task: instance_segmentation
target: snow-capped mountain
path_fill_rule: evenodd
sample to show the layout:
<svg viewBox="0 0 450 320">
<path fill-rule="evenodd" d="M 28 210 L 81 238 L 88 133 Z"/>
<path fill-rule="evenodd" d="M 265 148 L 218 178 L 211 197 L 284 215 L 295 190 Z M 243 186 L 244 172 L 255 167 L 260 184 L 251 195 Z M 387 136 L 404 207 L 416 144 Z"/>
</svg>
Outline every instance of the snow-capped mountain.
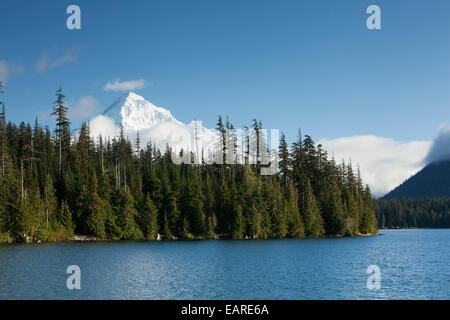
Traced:
<svg viewBox="0 0 450 320">
<path fill-rule="evenodd" d="M 169 110 L 155 106 L 151 102 L 147 101 L 142 97 L 132 92 L 121 96 L 108 108 L 103 113 L 103 115 L 111 118 L 118 124 L 122 124 L 125 130 L 140 130 L 149 128 L 163 122 L 167 122 L 174 121 L 182 124 L 174 118 Z"/>
<path fill-rule="evenodd" d="M 211 152 L 215 144 L 217 137 L 215 131 L 203 127 L 200 121 L 193 121 L 188 124 L 183 123 L 174 118 L 170 111 L 164 108 L 156 106 L 139 95 L 131 92 L 121 96 L 109 107 L 100 115 L 95 117 L 89 122 L 91 135 L 96 139 L 101 135 L 104 138 L 112 138 L 118 135 L 122 126 L 126 135 L 131 141 L 135 141 L 138 131 L 140 139 L 143 148 L 149 141 L 163 152 L 168 145 L 175 151 L 186 150 L 201 153 L 203 148 L 205 154 Z"/>
</svg>

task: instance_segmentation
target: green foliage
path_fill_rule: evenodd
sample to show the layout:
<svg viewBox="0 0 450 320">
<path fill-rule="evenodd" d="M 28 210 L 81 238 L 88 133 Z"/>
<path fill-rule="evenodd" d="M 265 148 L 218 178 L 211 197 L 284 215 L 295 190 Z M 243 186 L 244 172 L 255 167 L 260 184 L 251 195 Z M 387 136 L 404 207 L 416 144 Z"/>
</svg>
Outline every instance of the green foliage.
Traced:
<svg viewBox="0 0 450 320">
<path fill-rule="evenodd" d="M 287 196 L 284 205 L 286 211 L 288 223 L 288 236 L 294 238 L 301 238 L 305 237 L 305 232 L 304 225 L 302 220 L 300 211 L 298 207 L 298 196 L 296 191 L 292 182 L 288 183 Z"/>
<path fill-rule="evenodd" d="M 6 113 L 2 111 L 0 125 L 1 155 L 0 186 L 0 241 L 60 241 L 69 239 L 75 234 L 91 235 L 101 239 L 124 240 L 154 239 L 159 232 L 168 240 L 174 237 L 182 239 L 228 237 L 236 239 L 249 238 L 286 238 L 319 237 L 325 235 L 340 235 L 347 236 L 377 232 L 374 206 L 369 188 L 363 188 L 359 174 L 355 176 L 351 165 L 337 165 L 327 158 L 327 153 L 308 136 L 303 139 L 301 134 L 290 150 L 285 137 L 281 137 L 279 153 L 281 173 L 270 176 L 260 176 L 262 159 L 266 156 L 267 144 L 262 133 L 262 123 L 254 119 L 243 151 L 244 165 L 197 163 L 193 166 L 185 164 L 177 165 L 171 161 L 172 149 L 158 150 L 150 144 L 142 146 L 139 138 L 134 144 L 125 138 L 123 127 L 119 136 L 109 140 L 98 137 L 92 138 L 87 124 L 82 125 L 77 136 L 71 140 L 67 107 L 64 103 L 64 96 L 60 88 L 53 113 L 56 118 L 56 129 L 54 133 L 47 127 L 42 127 L 36 119 L 35 125 L 6 123 L 3 118 Z M 217 127 L 220 137 L 216 159 L 226 161 L 227 148 L 231 148 L 233 158 L 237 157 L 235 146 L 237 142 L 236 132 L 228 118 L 219 117 Z M 394 224 L 389 213 L 383 213 L 384 224 Z M 190 152 L 191 158 L 201 159 Z"/>
<path fill-rule="evenodd" d="M 74 227 L 73 228 L 72 214 L 68 205 L 66 201 L 64 200 L 61 204 L 58 209 L 57 218 L 59 222 L 65 229 L 69 231 L 73 231 Z"/>
<path fill-rule="evenodd" d="M 42 234 L 40 240 L 48 242 L 55 242 L 68 241 L 72 239 L 74 234 L 60 226 L 58 226 L 51 230 L 45 230 Z"/>
<path fill-rule="evenodd" d="M 187 217 L 183 217 L 182 219 L 181 236 L 182 238 L 187 239 L 192 239 L 193 237 L 193 235 L 189 232 L 190 228 L 189 222 Z"/>
<path fill-rule="evenodd" d="M 116 221 L 116 217 L 112 211 L 111 209 L 106 216 L 105 227 L 105 231 L 108 238 L 109 239 L 114 240 L 118 240 L 122 239 L 123 235 L 121 228 L 117 225 Z"/>
<path fill-rule="evenodd" d="M 320 210 L 315 197 L 313 193 L 311 185 L 307 178 L 304 193 L 304 207 L 303 212 L 305 224 L 305 229 L 307 237 L 318 237 L 322 236 L 325 232 L 323 225 L 323 220 L 320 214 Z"/>
<path fill-rule="evenodd" d="M 158 231 L 158 226 L 157 217 L 158 213 L 157 209 L 155 205 L 148 194 L 147 194 L 144 205 L 142 207 L 139 214 L 139 223 L 143 232 L 144 238 L 150 240 L 154 240 Z"/>
<path fill-rule="evenodd" d="M 107 216 L 106 204 L 97 194 L 93 194 L 89 200 L 87 218 L 87 222 L 88 232 L 94 236 L 101 239 L 106 239 L 106 231 L 105 227 Z"/>
<path fill-rule="evenodd" d="M 450 228 L 450 198 L 439 198 L 425 197 L 416 199 L 409 198 L 386 200 L 378 200 L 375 202 L 376 212 L 378 223 L 381 228 Z"/>
<path fill-rule="evenodd" d="M 268 210 L 272 216 L 271 222 L 272 228 L 271 235 L 275 238 L 283 238 L 287 236 L 288 230 L 288 209 L 282 195 L 280 184 L 277 182 L 272 185 L 273 186 L 269 189 L 270 191 L 268 201 Z"/>
<path fill-rule="evenodd" d="M 12 243 L 14 239 L 8 234 L 10 233 L 0 233 L 0 243 Z"/>
<path fill-rule="evenodd" d="M 136 219 L 138 215 L 137 211 L 135 206 L 134 199 L 128 188 L 122 188 L 118 190 L 116 195 L 117 199 L 117 204 L 115 210 L 116 215 L 118 218 L 118 224 L 121 229 L 123 233 L 123 239 L 128 240 L 138 240 L 143 238 L 143 234 L 141 230 L 136 223 Z"/>
<path fill-rule="evenodd" d="M 364 234 L 370 234 L 377 233 L 377 221 L 375 211 L 375 206 L 373 201 L 369 201 L 373 198 L 372 197 L 370 190 L 367 186 L 363 194 L 364 202 L 361 214 L 360 221 L 360 232 Z"/>
<path fill-rule="evenodd" d="M 242 206 L 240 205 L 241 204 L 237 205 L 233 213 L 233 221 L 232 234 L 231 232 L 232 239 L 241 239 L 243 238 L 244 226 L 242 210 Z"/>
</svg>

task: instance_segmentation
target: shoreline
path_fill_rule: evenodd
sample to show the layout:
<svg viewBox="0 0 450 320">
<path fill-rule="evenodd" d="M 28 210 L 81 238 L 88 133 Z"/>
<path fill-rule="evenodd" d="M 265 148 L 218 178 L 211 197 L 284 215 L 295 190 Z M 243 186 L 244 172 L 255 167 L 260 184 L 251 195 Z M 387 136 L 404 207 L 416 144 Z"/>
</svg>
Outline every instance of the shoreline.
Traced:
<svg viewBox="0 0 450 320">
<path fill-rule="evenodd" d="M 225 236 L 214 239 L 195 238 L 189 239 L 178 239 L 142 240 L 119 240 L 103 239 L 97 238 L 93 236 L 81 235 L 75 235 L 69 239 L 58 241 L 41 241 L 19 242 L 0 242 L 0 244 L 34 244 L 57 243 L 81 243 L 104 242 L 127 242 L 131 241 L 136 242 L 156 242 L 161 241 L 165 242 L 182 241 L 207 241 L 214 240 L 243 241 L 252 240 L 256 241 L 273 240 L 297 240 L 320 239 L 347 238 L 373 237 L 382 235 L 384 234 L 378 233 L 372 233 L 370 234 L 361 234 L 353 236 L 331 235 L 327 235 L 320 237 L 287 238 L 264 238 L 233 239 L 230 237 L 225 237 Z"/>
<path fill-rule="evenodd" d="M 316 239 L 339 238 L 350 238 L 367 237 L 371 237 L 383 235 L 379 233 L 374 234 L 361 234 L 353 236 L 328 235 L 320 237 L 315 237 L 293 238 L 267 238 L 265 239 L 261 238 L 235 239 L 231 239 L 231 237 L 224 237 L 213 239 L 202 238 L 184 239 L 167 239 L 155 240 L 157 239 L 149 240 L 122 240 L 100 239 L 95 237 L 83 235 L 75 235 L 72 239 L 59 242 L 124 242 L 128 241 L 143 242 L 171 241 L 194 241 L 223 240 L 240 241 L 253 240 L 257 240 L 261 241 L 268 240 L 277 240 L 300 239 Z"/>
</svg>

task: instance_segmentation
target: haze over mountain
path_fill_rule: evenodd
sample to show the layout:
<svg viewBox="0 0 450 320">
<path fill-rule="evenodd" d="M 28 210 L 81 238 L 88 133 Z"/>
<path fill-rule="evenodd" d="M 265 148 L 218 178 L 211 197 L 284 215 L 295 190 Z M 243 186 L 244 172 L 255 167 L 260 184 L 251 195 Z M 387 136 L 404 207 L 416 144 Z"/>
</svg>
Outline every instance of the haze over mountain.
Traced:
<svg viewBox="0 0 450 320">
<path fill-rule="evenodd" d="M 426 159 L 427 163 L 437 162 L 444 160 L 450 160 L 450 127 L 446 126 L 442 126 L 439 135 L 435 139 L 429 152 Z"/>
<path fill-rule="evenodd" d="M 429 164 L 423 169 L 390 192 L 383 198 L 387 199 L 410 198 L 419 198 L 427 196 L 434 197 L 450 197 L 450 160 L 445 160 L 434 162 Z"/>
<path fill-rule="evenodd" d="M 450 128 L 443 128 L 438 136 L 434 141 L 426 158 L 428 164 L 420 171 L 408 179 L 383 197 L 386 199 L 403 198 L 419 198 L 427 196 L 434 197 L 450 197 Z"/>
<path fill-rule="evenodd" d="M 332 139 L 326 138 L 319 139 L 318 143 L 322 144 L 329 153 L 333 155 L 336 160 L 344 159 L 360 165 L 361 173 L 362 177 L 370 186 L 375 197 L 383 197 L 410 178 L 425 168 L 428 164 L 448 159 L 450 159 L 450 128 L 445 124 L 441 124 L 439 133 L 434 140 L 418 140 L 400 141 L 392 137 L 382 137 L 374 135 L 358 135 L 347 137 L 341 137 Z"/>
</svg>

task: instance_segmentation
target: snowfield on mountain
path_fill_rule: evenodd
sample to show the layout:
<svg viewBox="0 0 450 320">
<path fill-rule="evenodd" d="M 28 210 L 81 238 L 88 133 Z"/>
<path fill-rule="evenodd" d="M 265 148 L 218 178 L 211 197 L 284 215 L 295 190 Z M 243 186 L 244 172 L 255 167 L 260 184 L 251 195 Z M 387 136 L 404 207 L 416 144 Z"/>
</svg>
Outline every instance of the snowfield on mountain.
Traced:
<svg viewBox="0 0 450 320">
<path fill-rule="evenodd" d="M 186 151 L 191 151 L 195 153 L 201 154 L 202 150 L 206 154 L 212 152 L 219 136 L 214 129 L 211 130 L 203 127 L 201 121 L 193 121 L 188 124 L 183 123 L 174 118 L 170 111 L 161 107 L 156 106 L 141 96 L 131 92 L 121 96 L 109 107 L 100 115 L 95 117 L 89 121 L 90 133 L 93 138 L 97 139 L 100 135 L 104 138 L 112 138 L 120 134 L 120 127 L 122 126 L 125 136 L 132 141 L 136 139 L 138 132 L 140 137 L 141 147 L 150 143 L 163 152 L 168 144 L 174 151 L 178 152 L 182 149 Z"/>
</svg>

